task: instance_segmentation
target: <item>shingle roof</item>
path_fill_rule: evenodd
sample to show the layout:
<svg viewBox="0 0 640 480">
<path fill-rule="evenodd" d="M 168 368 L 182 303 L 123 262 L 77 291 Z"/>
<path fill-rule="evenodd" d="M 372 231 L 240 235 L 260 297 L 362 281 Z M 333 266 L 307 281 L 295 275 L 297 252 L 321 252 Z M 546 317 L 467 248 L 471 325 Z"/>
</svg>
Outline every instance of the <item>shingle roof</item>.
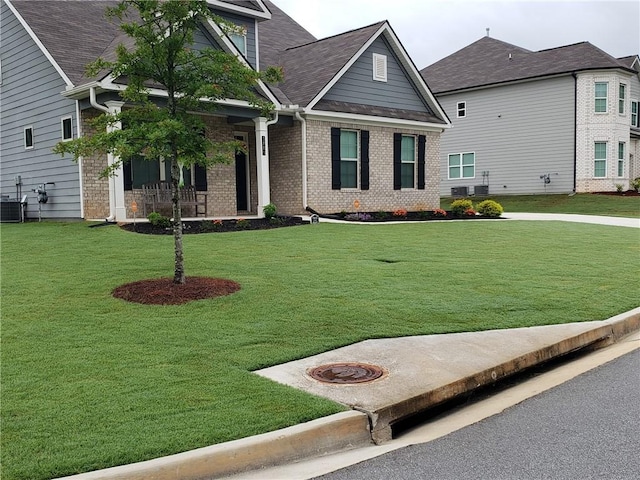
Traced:
<svg viewBox="0 0 640 480">
<path fill-rule="evenodd" d="M 117 2 L 110 0 L 81 1 L 12 0 L 12 4 L 26 21 L 42 43 L 71 81 L 76 85 L 84 80 L 85 65 L 97 59 L 121 32 L 118 25 L 107 20 L 104 16 L 106 6 L 114 6 Z"/>
<path fill-rule="evenodd" d="M 268 66 L 273 66 L 280 65 L 280 54 L 288 48 L 317 41 L 315 37 L 301 26 L 269 0 L 264 0 L 265 5 L 269 10 L 271 14 L 271 20 L 260 23 L 259 28 L 260 67 L 263 69 Z"/>
<path fill-rule="evenodd" d="M 557 74 L 568 73 L 585 70 L 618 68 L 632 71 L 629 66 L 589 43 L 585 42 L 535 52 L 524 49 L 490 37 L 484 37 L 451 55 L 421 70 L 421 74 L 434 93 L 441 93 Z"/>
<path fill-rule="evenodd" d="M 243 7 L 249 9 L 259 11 L 263 11 L 263 10 L 257 2 L 250 0 L 220 0 L 221 2 Z"/>
<path fill-rule="evenodd" d="M 328 84 L 359 50 L 380 28 L 386 22 L 381 22 L 372 25 L 285 50 L 280 56 L 280 64 L 284 70 L 284 82 L 279 86 L 292 102 L 301 106 L 305 106 Z"/>
<path fill-rule="evenodd" d="M 630 56 L 629 56 L 618 58 L 619 61 L 628 67 L 633 69 L 637 71 L 639 71 L 640 67 L 640 61 L 638 55 L 632 55 Z"/>
</svg>

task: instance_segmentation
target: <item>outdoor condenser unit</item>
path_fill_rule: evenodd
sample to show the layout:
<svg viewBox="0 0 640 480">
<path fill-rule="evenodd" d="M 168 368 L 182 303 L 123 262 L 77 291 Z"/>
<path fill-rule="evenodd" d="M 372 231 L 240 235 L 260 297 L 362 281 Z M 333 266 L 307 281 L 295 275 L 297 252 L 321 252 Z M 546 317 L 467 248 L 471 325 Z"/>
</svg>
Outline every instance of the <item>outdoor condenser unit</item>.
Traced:
<svg viewBox="0 0 640 480">
<path fill-rule="evenodd" d="M 454 197 L 461 197 L 468 196 L 468 187 L 464 186 L 459 186 L 461 187 L 452 187 L 451 190 L 451 196 Z"/>
<path fill-rule="evenodd" d="M 474 195 L 479 196 L 484 196 L 488 195 L 489 186 L 487 185 L 478 185 L 474 186 Z"/>
</svg>

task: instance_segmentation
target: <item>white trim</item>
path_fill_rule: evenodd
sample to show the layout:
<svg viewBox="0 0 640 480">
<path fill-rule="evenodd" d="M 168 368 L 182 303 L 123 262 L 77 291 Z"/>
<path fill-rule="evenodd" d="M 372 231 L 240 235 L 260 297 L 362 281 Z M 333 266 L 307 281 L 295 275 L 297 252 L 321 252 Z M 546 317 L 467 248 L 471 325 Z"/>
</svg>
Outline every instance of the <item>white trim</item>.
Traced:
<svg viewBox="0 0 640 480">
<path fill-rule="evenodd" d="M 472 180 L 476 178 L 476 151 L 468 151 L 466 152 L 459 152 L 447 153 L 447 180 L 457 180 L 461 181 L 468 180 Z M 473 166 L 474 168 L 474 175 L 471 177 L 464 177 L 464 166 L 463 161 L 464 155 L 467 155 L 472 153 L 474 162 Z M 450 174 L 451 165 L 450 167 L 449 157 L 453 155 L 460 155 L 460 166 L 459 164 L 460 172 L 460 177 L 451 177 Z"/>
<path fill-rule="evenodd" d="M 24 148 L 25 150 L 29 150 L 34 149 L 35 143 L 34 133 L 34 129 L 32 125 L 30 125 L 23 128 L 23 142 Z M 31 145 L 27 147 L 27 130 L 31 130 Z"/>
<path fill-rule="evenodd" d="M 375 34 L 374 33 L 371 37 L 319 93 L 311 100 L 307 106 L 306 111 L 312 110 L 315 106 L 371 45 L 380 35 L 384 34 L 390 45 L 392 50 L 413 81 L 419 92 L 429 107 L 433 110 L 435 115 L 443 119 L 447 123 L 442 128 L 448 128 L 452 125 L 446 113 L 427 85 L 399 40 L 387 22 L 385 22 Z"/>
<path fill-rule="evenodd" d="M 207 0 L 207 3 L 211 6 L 223 11 L 236 12 L 254 17 L 266 19 L 271 19 L 271 15 L 270 11 L 266 8 L 265 4 L 260 0 L 253 0 L 261 6 L 262 11 L 257 10 L 244 7 L 217 0 Z"/>
<path fill-rule="evenodd" d="M 260 57 L 259 40 L 258 23 L 257 19 L 255 20 L 254 21 L 255 42 L 256 62 L 255 69 L 260 72 L 260 63 L 259 61 Z"/>
<path fill-rule="evenodd" d="M 456 103 L 456 118 L 466 118 L 467 114 L 467 102 L 465 101 L 459 101 L 457 102 Z M 461 110 L 464 111 L 462 115 L 460 114 Z M 459 105 L 463 105 L 462 109 Z"/>
<path fill-rule="evenodd" d="M 73 116 L 71 115 L 67 115 L 60 118 L 61 126 L 61 141 L 64 142 L 70 141 L 74 139 L 73 130 Z M 65 120 L 69 120 L 70 125 L 71 129 L 71 135 L 69 138 L 65 138 L 64 132 L 65 134 L 64 124 Z"/>
<path fill-rule="evenodd" d="M 594 80 L 594 88 L 593 93 L 594 91 L 593 100 L 594 101 L 593 108 L 593 113 L 597 115 L 601 115 L 609 113 L 609 108 L 608 110 L 609 102 L 609 81 L 602 81 Z M 597 97 L 597 84 L 605 84 L 607 88 L 607 92 L 605 97 Z M 597 111 L 596 104 L 597 100 L 601 100 L 605 99 L 605 111 Z"/>
<path fill-rule="evenodd" d="M 372 53 L 372 62 L 373 66 L 372 71 L 372 80 L 380 82 L 387 82 L 387 70 L 388 72 L 387 63 L 387 57 L 388 56 L 376 53 Z"/>
<path fill-rule="evenodd" d="M 12 4 L 10 0 L 4 0 L 6 4 L 38 47 L 61 77 L 68 87 L 73 87 L 73 83 L 71 81 L 46 48 L 28 24 Z"/>
<path fill-rule="evenodd" d="M 608 174 L 609 161 L 608 163 L 609 154 L 608 150 L 610 141 L 605 140 L 593 140 L 593 151 L 592 178 L 597 179 L 609 178 Z M 605 146 L 605 158 L 596 158 L 595 153 L 595 145 L 602 142 Z M 605 167 L 603 176 L 596 176 L 596 162 L 604 162 Z"/>
<path fill-rule="evenodd" d="M 336 112 L 329 112 L 310 110 L 305 109 L 303 113 L 305 114 L 308 120 L 338 121 L 344 123 L 356 123 L 371 126 L 377 126 L 395 128 L 411 128 L 417 130 L 431 132 L 442 132 L 446 129 L 452 128 L 452 124 L 440 124 L 402 119 L 396 119 L 384 117 Z"/>
</svg>

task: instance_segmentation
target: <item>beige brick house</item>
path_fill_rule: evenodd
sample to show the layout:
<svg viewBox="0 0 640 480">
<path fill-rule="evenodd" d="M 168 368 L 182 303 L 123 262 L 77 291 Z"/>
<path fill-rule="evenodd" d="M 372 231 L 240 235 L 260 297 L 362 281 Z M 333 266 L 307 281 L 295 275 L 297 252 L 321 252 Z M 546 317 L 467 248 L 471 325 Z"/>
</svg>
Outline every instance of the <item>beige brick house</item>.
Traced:
<svg viewBox="0 0 640 480">
<path fill-rule="evenodd" d="M 353 210 L 356 199 L 362 211 L 432 209 L 439 207 L 439 150 L 441 134 L 451 123 L 427 86 L 390 25 L 385 21 L 320 40 L 315 38 L 269 0 L 207 0 L 213 12 L 242 28 L 229 36 L 214 22 L 203 23 L 193 48 L 212 47 L 236 54 L 246 65 L 259 71 L 272 64 L 283 67 L 285 80 L 279 85 L 257 84 L 257 91 L 275 105 L 274 114 L 267 119 L 248 103 L 232 99 L 222 102 L 214 113 L 204 116 L 207 136 L 217 140 L 239 139 L 247 143 L 248 153 L 237 153 L 234 163 L 216 165 L 206 169 L 195 166 L 185 171 L 186 184 L 195 189 L 206 206 L 207 217 L 263 215 L 263 207 L 272 202 L 282 214 L 303 214 L 309 208 L 324 213 Z M 27 193 L 40 184 L 48 185 L 49 202 L 41 206 L 43 218 L 76 218 L 127 221 L 133 217 L 132 204 L 138 204 L 138 218 L 143 214 L 142 186 L 168 179 L 168 170 L 163 160 L 126 159 L 113 177 L 100 178 L 100 172 L 117 159 L 102 154 L 75 163 L 50 152 L 57 142 L 92 134 L 88 120 L 105 111 L 115 112 L 126 107 L 119 94 L 123 87 L 108 72 L 97 78 L 86 78 L 83 66 L 99 57 L 109 54 L 124 38 L 117 26 L 104 19 L 104 9 L 114 1 L 52 2 L 33 0 L 2 0 L 2 43 L 8 46 L 2 57 L 3 149 L 0 187 L 4 193 L 18 187 Z M 38 203 L 29 201 L 27 216 L 34 216 Z M 184 217 L 197 216 L 196 207 L 185 207 Z M 161 102 L 164 92 L 150 91 Z"/>
</svg>

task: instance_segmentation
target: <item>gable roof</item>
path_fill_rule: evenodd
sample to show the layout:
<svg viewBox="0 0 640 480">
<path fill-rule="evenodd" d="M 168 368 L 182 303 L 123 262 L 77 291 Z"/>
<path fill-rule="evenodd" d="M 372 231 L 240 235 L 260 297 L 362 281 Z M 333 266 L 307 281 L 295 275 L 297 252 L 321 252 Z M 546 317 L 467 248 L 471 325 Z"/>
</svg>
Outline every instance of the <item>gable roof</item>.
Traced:
<svg viewBox="0 0 640 480">
<path fill-rule="evenodd" d="M 640 72 L 640 57 L 637 55 L 633 55 L 629 56 L 618 58 L 619 61 L 628 67 L 636 71 L 636 72 Z"/>
<path fill-rule="evenodd" d="M 442 93 L 552 75 L 565 74 L 580 71 L 600 69 L 622 69 L 628 71 L 633 71 L 629 66 L 598 48 L 588 42 L 583 42 L 536 52 L 527 50 L 490 37 L 486 36 L 455 53 L 421 70 L 421 74 L 435 93 Z"/>
</svg>

